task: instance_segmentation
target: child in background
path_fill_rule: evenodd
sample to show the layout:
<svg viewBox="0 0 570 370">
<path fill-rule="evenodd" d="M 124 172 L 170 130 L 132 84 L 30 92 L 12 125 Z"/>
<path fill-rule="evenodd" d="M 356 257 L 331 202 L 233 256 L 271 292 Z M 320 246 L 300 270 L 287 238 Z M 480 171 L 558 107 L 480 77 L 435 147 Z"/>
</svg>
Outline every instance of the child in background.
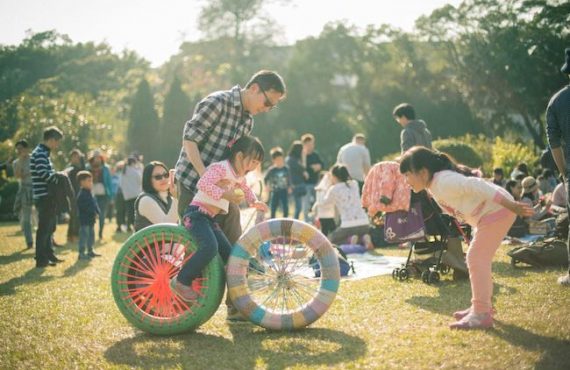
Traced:
<svg viewBox="0 0 570 370">
<path fill-rule="evenodd" d="M 270 198 L 271 218 L 275 218 L 277 209 L 281 205 L 283 212 L 283 217 L 287 218 L 289 214 L 288 203 L 288 196 L 290 191 L 289 172 L 288 168 L 285 164 L 284 154 L 281 148 L 276 147 L 271 149 L 270 153 L 272 161 L 272 166 L 268 169 L 264 178 L 264 181 L 270 193 Z"/>
<path fill-rule="evenodd" d="M 457 165 L 445 154 L 422 147 L 413 147 L 404 153 L 400 160 L 400 172 L 406 176 L 406 180 L 416 194 L 427 189 L 440 206 L 442 210 L 461 221 L 467 222 L 475 231 L 467 253 L 467 262 L 469 270 L 472 294 L 472 306 L 465 310 L 455 312 L 453 316 L 459 321 L 449 325 L 453 329 L 489 328 L 493 326 L 492 307 L 491 301 L 493 288 L 491 270 L 492 258 L 515 219 L 516 215 L 529 216 L 534 212 L 531 207 L 521 202 L 514 201 L 512 196 L 504 189 L 480 178 L 470 177 L 472 170 L 464 166 Z"/>
<path fill-rule="evenodd" d="M 321 180 L 315 188 L 316 194 L 316 201 L 313 207 L 313 213 L 315 214 L 315 218 L 320 225 L 321 232 L 326 236 L 336 229 L 335 216 L 335 206 L 331 204 L 324 204 L 323 201 L 328 190 L 332 185 L 331 173 L 327 171 L 322 176 Z"/>
<path fill-rule="evenodd" d="M 226 264 L 231 250 L 231 245 L 214 218 L 218 214 L 228 212 L 229 202 L 239 204 L 245 199 L 249 205 L 263 212 L 267 211 L 267 205 L 257 200 L 256 196 L 246 184 L 244 176 L 258 166 L 263 159 L 264 151 L 262 144 L 257 138 L 246 136 L 240 138 L 230 147 L 229 159 L 209 165 L 197 184 L 198 192 L 186 210 L 183 219 L 183 224 L 191 234 L 198 247 L 197 251 L 192 256 L 182 267 L 178 275 L 171 279 L 170 286 L 173 292 L 186 302 L 193 303 L 198 299 L 200 293 L 193 288 L 192 283 L 196 278 L 200 276 L 205 266 L 219 253 Z"/>
<path fill-rule="evenodd" d="M 333 206 L 339 211 L 341 222 L 340 226 L 330 233 L 328 237 L 331 243 L 339 245 L 344 244 L 349 237 L 354 245 L 358 237 L 363 236 L 363 243 L 369 250 L 373 248 L 369 231 L 370 226 L 368 217 L 361 205 L 359 186 L 357 182 L 351 179 L 346 166 L 337 164 L 332 167 L 330 171 L 331 181 L 332 186 L 328 189 L 322 201 L 318 203 L 318 207 L 325 206 Z"/>
<path fill-rule="evenodd" d="M 79 254 L 78 259 L 85 260 L 101 255 L 95 253 L 93 249 L 94 241 L 94 229 L 95 221 L 100 212 L 97 202 L 91 191 L 93 187 L 93 177 L 91 173 L 83 170 L 77 173 L 77 179 L 80 189 L 77 196 L 77 207 L 80 225 L 79 234 L 79 246 L 78 250 Z"/>
</svg>

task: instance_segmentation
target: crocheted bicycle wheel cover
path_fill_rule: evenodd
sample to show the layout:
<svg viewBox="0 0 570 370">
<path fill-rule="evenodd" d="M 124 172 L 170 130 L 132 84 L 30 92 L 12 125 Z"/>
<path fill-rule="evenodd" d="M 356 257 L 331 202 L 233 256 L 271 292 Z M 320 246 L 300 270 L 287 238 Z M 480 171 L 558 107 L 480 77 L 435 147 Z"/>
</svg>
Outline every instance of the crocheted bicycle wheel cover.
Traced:
<svg viewBox="0 0 570 370">
<path fill-rule="evenodd" d="M 233 303 L 245 317 L 254 323 L 265 328 L 280 330 L 296 329 L 308 326 L 323 315 L 331 305 L 339 288 L 340 276 L 338 255 L 326 237 L 319 230 L 308 224 L 294 219 L 272 219 L 256 225 L 243 235 L 233 248 L 228 264 L 226 277 L 230 296 Z M 317 262 L 321 273 L 319 278 L 308 278 L 306 268 Z"/>
<path fill-rule="evenodd" d="M 201 293 L 196 304 L 190 305 L 173 293 L 169 286 L 170 279 L 178 274 L 181 267 L 198 248 L 195 244 L 186 229 L 175 224 L 157 224 L 139 231 L 130 237 L 121 248 L 115 260 L 112 271 L 111 282 L 114 299 L 120 311 L 131 324 L 146 332 L 161 335 L 177 334 L 193 330 L 208 320 L 216 311 L 221 301 L 224 290 L 224 273 L 222 261 L 219 256 L 213 259 L 202 272 L 201 277 L 194 280 L 193 288 Z"/>
</svg>

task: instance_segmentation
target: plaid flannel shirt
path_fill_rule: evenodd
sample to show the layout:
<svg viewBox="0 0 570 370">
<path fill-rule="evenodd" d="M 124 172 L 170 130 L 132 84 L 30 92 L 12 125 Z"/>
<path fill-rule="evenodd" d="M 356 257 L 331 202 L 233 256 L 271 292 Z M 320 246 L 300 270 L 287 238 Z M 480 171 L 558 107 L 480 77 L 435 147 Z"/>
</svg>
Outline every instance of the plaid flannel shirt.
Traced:
<svg viewBox="0 0 570 370">
<path fill-rule="evenodd" d="M 228 143 L 233 142 L 243 136 L 250 134 L 253 128 L 253 119 L 251 115 L 243 110 L 240 93 L 241 87 L 237 85 L 230 90 L 214 92 L 198 103 L 191 119 L 184 124 L 183 139 L 197 143 L 203 163 L 206 167 L 212 163 L 223 160 Z M 176 166 L 176 180 L 193 192 L 197 192 L 196 185 L 200 177 L 188 159 L 183 146 Z"/>
</svg>

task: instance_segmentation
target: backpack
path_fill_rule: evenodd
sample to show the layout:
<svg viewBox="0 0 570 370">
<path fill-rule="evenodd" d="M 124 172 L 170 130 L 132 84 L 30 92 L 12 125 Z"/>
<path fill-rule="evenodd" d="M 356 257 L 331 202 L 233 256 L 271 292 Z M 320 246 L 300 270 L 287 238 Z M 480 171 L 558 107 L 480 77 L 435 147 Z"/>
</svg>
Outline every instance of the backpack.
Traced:
<svg viewBox="0 0 570 370">
<path fill-rule="evenodd" d="M 348 263 L 347 256 L 338 246 L 334 246 L 339 256 L 338 258 L 340 270 L 340 276 L 348 276 L 350 272 L 355 273 L 353 262 Z M 313 269 L 315 277 L 321 277 L 320 265 L 314 256 L 310 258 L 309 263 Z"/>
<path fill-rule="evenodd" d="M 507 252 L 507 255 L 511 257 L 511 263 L 514 267 L 518 262 L 522 262 L 537 267 L 555 266 L 568 267 L 568 249 L 565 241 L 555 238 L 550 238 L 546 239 L 542 238 L 526 246 L 517 247 Z"/>
</svg>

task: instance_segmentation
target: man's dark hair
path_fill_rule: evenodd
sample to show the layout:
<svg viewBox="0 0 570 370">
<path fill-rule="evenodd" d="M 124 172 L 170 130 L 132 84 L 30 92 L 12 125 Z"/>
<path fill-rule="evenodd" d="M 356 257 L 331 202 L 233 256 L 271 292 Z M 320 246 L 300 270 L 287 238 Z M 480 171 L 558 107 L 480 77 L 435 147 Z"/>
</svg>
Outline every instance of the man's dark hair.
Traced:
<svg viewBox="0 0 570 370">
<path fill-rule="evenodd" d="M 80 183 L 87 178 L 91 178 L 93 177 L 91 173 L 91 172 L 84 170 L 77 172 L 76 178 L 79 184 Z"/>
<path fill-rule="evenodd" d="M 246 85 L 246 89 L 250 87 L 254 84 L 256 84 L 264 91 L 273 90 L 284 95 L 285 95 L 286 89 L 285 83 L 280 75 L 273 71 L 265 70 L 261 70 L 252 76 Z"/>
<path fill-rule="evenodd" d="M 24 148 L 28 148 L 29 146 L 28 142 L 26 141 L 28 140 L 23 139 L 21 140 L 20 140 L 15 143 L 15 144 L 16 149 L 19 145 L 20 146 Z"/>
<path fill-rule="evenodd" d="M 51 126 L 46 128 L 43 132 L 43 140 L 46 141 L 50 139 L 60 140 L 63 138 L 63 134 L 61 130 L 57 127 L 55 126 Z"/>
<path fill-rule="evenodd" d="M 394 117 L 400 117 L 405 116 L 408 120 L 412 120 L 416 119 L 416 115 L 413 106 L 407 103 L 402 103 L 395 107 L 392 113 Z"/>
<path fill-rule="evenodd" d="M 494 168 L 493 173 L 499 175 L 504 176 L 504 172 L 502 168 L 498 167 L 496 168 Z"/>
</svg>

